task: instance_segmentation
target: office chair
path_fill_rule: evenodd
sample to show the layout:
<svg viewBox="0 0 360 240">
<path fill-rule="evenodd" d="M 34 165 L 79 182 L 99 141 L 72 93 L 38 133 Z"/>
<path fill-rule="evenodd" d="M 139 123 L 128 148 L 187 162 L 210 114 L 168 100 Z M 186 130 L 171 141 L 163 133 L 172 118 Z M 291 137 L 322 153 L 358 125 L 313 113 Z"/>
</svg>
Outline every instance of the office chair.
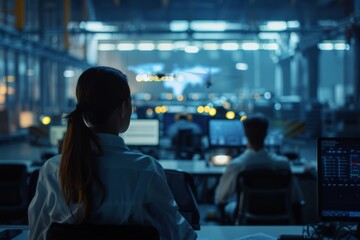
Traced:
<svg viewBox="0 0 360 240">
<path fill-rule="evenodd" d="M 129 240 L 159 240 L 160 236 L 157 230 L 153 226 L 117 225 L 77 224 L 68 224 L 52 223 L 50 227 L 47 232 L 47 240 L 77 240 L 81 239 L 92 240 L 116 239 Z"/>
<path fill-rule="evenodd" d="M 238 199 L 233 217 L 234 224 L 249 225 L 284 225 L 293 223 L 292 204 L 292 172 L 288 169 L 265 168 L 261 169 L 250 169 L 239 173 L 237 180 L 237 193 Z"/>
<path fill-rule="evenodd" d="M 176 156 L 177 159 L 188 159 L 186 160 L 192 159 L 195 153 L 200 153 L 200 155 L 202 154 L 201 147 L 201 135 L 199 134 L 194 134 L 192 130 L 190 129 L 181 129 L 183 130 L 179 130 L 177 135 L 173 142 L 175 146 Z"/>
<path fill-rule="evenodd" d="M 27 177 L 28 179 L 27 169 L 26 165 L 22 164 L 0 164 L 0 223 L 5 224 L 22 224 L 26 223 L 27 219 L 27 208 L 28 204 L 27 187 Z"/>
<path fill-rule="evenodd" d="M 30 175 L 30 177 L 28 187 L 28 203 L 30 204 L 31 201 L 34 196 L 36 191 L 37 183 L 40 171 L 40 169 L 35 169 Z"/>
<path fill-rule="evenodd" d="M 192 227 L 195 231 L 200 229 L 200 215 L 197 203 L 196 196 L 196 191 L 193 179 L 191 175 L 185 172 L 179 170 L 165 169 L 165 173 L 167 180 L 169 186 L 174 196 L 174 198 L 179 208 L 179 211 Z"/>
</svg>

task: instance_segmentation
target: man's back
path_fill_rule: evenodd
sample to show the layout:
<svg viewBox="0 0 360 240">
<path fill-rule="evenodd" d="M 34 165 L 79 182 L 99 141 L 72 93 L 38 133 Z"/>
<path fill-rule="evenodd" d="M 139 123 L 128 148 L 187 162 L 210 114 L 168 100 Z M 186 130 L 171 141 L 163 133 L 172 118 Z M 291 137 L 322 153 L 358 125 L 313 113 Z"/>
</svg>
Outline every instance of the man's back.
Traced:
<svg viewBox="0 0 360 240">
<path fill-rule="evenodd" d="M 256 151 L 253 149 L 246 149 L 243 153 L 236 158 L 232 160 L 226 168 L 225 172 L 222 176 L 216 190 L 216 194 L 215 199 L 216 203 L 223 203 L 227 202 L 232 195 L 236 192 L 236 181 L 238 174 L 242 171 L 250 169 L 255 169 L 265 167 L 270 167 L 275 166 L 280 168 L 289 169 L 290 167 L 289 163 L 286 157 L 275 154 L 263 149 Z"/>
</svg>

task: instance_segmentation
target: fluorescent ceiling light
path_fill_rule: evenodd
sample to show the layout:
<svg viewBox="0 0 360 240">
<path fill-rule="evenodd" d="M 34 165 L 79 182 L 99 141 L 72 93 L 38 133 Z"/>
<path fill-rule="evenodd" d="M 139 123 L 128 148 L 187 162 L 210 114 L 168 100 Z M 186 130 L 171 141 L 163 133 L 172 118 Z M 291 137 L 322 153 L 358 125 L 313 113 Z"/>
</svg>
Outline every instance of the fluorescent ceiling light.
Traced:
<svg viewBox="0 0 360 240">
<path fill-rule="evenodd" d="M 258 34 L 258 38 L 260 39 L 264 39 L 273 40 L 280 39 L 280 37 L 279 33 L 266 32 L 262 32 Z"/>
<path fill-rule="evenodd" d="M 174 32 L 185 31 L 187 31 L 189 27 L 189 25 L 188 21 L 174 20 L 176 21 L 171 21 L 170 24 L 170 30 Z"/>
<path fill-rule="evenodd" d="M 328 42 L 323 42 L 318 44 L 318 48 L 325 51 L 328 50 L 349 50 L 350 48 L 350 46 L 345 42 L 336 42 L 326 41 Z"/>
<path fill-rule="evenodd" d="M 190 53 L 197 53 L 199 51 L 199 47 L 192 45 L 188 45 L 190 46 L 186 46 L 184 50 L 185 52 Z"/>
<path fill-rule="evenodd" d="M 326 42 L 328 43 L 320 43 L 318 44 L 318 48 L 321 50 L 332 50 L 334 49 L 334 45 L 332 43 Z"/>
<path fill-rule="evenodd" d="M 151 51 L 155 49 L 155 45 L 152 43 L 139 43 L 137 47 L 139 49 L 137 50 L 144 51 Z"/>
<path fill-rule="evenodd" d="M 219 45 L 217 43 L 213 43 L 209 42 L 207 43 L 203 43 L 202 48 L 205 50 L 217 50 L 219 49 Z"/>
<path fill-rule="evenodd" d="M 105 43 L 100 44 L 98 46 L 98 50 L 101 51 L 112 51 L 116 49 L 115 44 Z"/>
<path fill-rule="evenodd" d="M 248 65 L 245 63 L 237 63 L 235 66 L 237 70 L 239 70 L 243 71 L 248 70 Z"/>
<path fill-rule="evenodd" d="M 337 50 L 349 50 L 350 48 L 348 44 L 344 43 L 335 43 L 334 45 L 334 49 Z"/>
<path fill-rule="evenodd" d="M 289 28 L 293 28 L 291 29 L 295 28 L 299 28 L 300 26 L 300 25 L 299 21 L 288 21 L 287 24 L 288 29 Z"/>
<path fill-rule="evenodd" d="M 259 48 L 259 44 L 254 42 L 249 42 L 245 43 L 242 43 L 242 49 L 245 50 L 258 50 Z"/>
<path fill-rule="evenodd" d="M 260 26 L 260 30 L 265 31 L 283 31 L 287 29 L 287 22 L 283 21 L 269 21 L 264 25 Z"/>
<path fill-rule="evenodd" d="M 232 42 L 228 42 L 226 43 L 222 43 L 221 45 L 221 49 L 224 50 L 238 50 L 239 48 L 239 47 L 238 43 Z"/>
<path fill-rule="evenodd" d="M 63 77 L 70 78 L 74 76 L 74 71 L 72 70 L 65 70 L 63 74 L 65 76 Z"/>
<path fill-rule="evenodd" d="M 113 31 L 117 30 L 117 27 L 108 25 L 104 25 L 102 22 L 94 21 L 89 21 L 87 22 L 82 22 L 80 25 L 81 28 L 85 28 L 87 31 L 96 32 L 102 32 Z"/>
<path fill-rule="evenodd" d="M 195 20 L 197 21 L 192 21 L 190 24 L 190 28 L 195 31 L 225 31 L 227 26 L 226 22 L 222 21 L 209 21 Z"/>
<path fill-rule="evenodd" d="M 161 51 L 170 51 L 174 49 L 174 45 L 171 43 L 160 43 L 157 45 L 157 49 Z"/>
<path fill-rule="evenodd" d="M 133 43 L 120 43 L 117 45 L 117 49 L 121 51 L 131 51 L 135 49 L 135 47 Z"/>
<path fill-rule="evenodd" d="M 279 49 L 279 45 L 276 43 L 266 43 L 262 44 L 262 49 L 267 50 L 277 50 Z"/>
</svg>

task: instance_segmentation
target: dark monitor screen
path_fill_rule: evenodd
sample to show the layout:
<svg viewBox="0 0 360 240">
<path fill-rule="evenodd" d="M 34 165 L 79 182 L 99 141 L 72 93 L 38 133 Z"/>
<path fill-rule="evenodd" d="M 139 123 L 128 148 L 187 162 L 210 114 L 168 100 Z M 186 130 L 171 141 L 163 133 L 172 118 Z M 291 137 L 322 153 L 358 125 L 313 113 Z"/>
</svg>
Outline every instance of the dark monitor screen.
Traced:
<svg viewBox="0 0 360 240">
<path fill-rule="evenodd" d="M 159 144 L 159 120 L 157 119 L 131 119 L 130 124 L 128 130 L 120 135 L 124 140 L 127 145 L 132 146 L 158 146 Z"/>
<path fill-rule="evenodd" d="M 239 119 L 235 120 L 221 119 L 209 119 L 208 124 L 208 134 L 209 146 L 228 147 L 236 147 L 241 146 L 246 144 L 246 140 L 244 136 L 244 132 L 242 123 Z"/>
<path fill-rule="evenodd" d="M 318 210 L 319 218 L 324 221 L 338 221 L 359 222 L 360 218 L 360 138 L 319 138 L 317 144 L 318 176 Z"/>
<path fill-rule="evenodd" d="M 197 123 L 201 129 L 202 133 L 202 134 L 206 135 L 208 131 L 208 122 L 209 116 L 205 115 L 196 114 L 192 114 L 192 122 Z M 165 135 L 168 135 L 168 130 L 170 126 L 174 123 L 175 123 L 175 117 L 177 113 L 165 113 L 163 116 L 163 122 L 162 120 L 163 126 L 162 124 L 163 130 Z"/>
</svg>

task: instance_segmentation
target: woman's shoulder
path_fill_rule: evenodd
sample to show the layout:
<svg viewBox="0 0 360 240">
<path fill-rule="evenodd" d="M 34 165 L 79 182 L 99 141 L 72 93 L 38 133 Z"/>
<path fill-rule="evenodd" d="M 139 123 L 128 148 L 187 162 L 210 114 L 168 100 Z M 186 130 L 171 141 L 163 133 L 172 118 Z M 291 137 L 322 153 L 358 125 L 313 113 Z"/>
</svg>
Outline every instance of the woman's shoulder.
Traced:
<svg viewBox="0 0 360 240">
<path fill-rule="evenodd" d="M 51 174 L 55 174 L 54 173 L 58 174 L 59 170 L 60 163 L 61 159 L 61 155 L 55 155 L 46 161 L 41 168 L 42 175 L 43 174 L 47 175 Z"/>
<path fill-rule="evenodd" d="M 158 161 L 153 157 L 152 156 L 140 153 L 134 153 L 135 155 L 135 159 L 134 163 L 139 165 L 145 169 L 153 170 L 156 169 L 162 169 L 162 167 Z"/>
</svg>

